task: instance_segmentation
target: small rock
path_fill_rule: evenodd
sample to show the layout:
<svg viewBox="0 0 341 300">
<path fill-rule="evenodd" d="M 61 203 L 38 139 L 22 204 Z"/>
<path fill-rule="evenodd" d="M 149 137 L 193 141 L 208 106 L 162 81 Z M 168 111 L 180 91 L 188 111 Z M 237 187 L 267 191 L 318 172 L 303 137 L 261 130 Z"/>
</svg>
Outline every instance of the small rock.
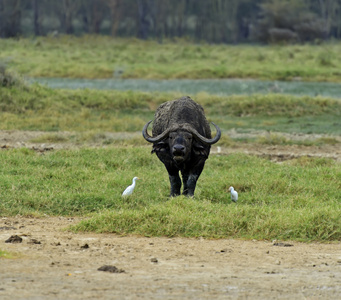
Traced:
<svg viewBox="0 0 341 300">
<path fill-rule="evenodd" d="M 16 230 L 16 228 L 11 226 L 2 226 L 4 227 L 0 227 L 0 230 Z"/>
<path fill-rule="evenodd" d="M 101 267 L 96 270 L 101 271 L 113 273 L 122 273 L 126 272 L 122 269 L 118 269 L 117 267 L 108 265 L 105 265 Z"/>
<path fill-rule="evenodd" d="M 223 248 L 225 249 L 221 249 L 220 252 L 223 253 L 227 252 L 231 253 L 233 251 L 231 249 Z"/>
<path fill-rule="evenodd" d="M 158 263 L 158 259 L 154 257 L 152 259 L 151 257 L 151 262 L 156 263 Z"/>
<path fill-rule="evenodd" d="M 30 244 L 41 244 L 41 242 L 36 239 L 32 239 L 27 243 Z"/>
<path fill-rule="evenodd" d="M 291 247 L 294 245 L 292 244 L 280 242 L 274 242 L 273 244 L 274 246 L 287 247 Z"/>
<path fill-rule="evenodd" d="M 5 243 L 22 243 L 22 238 L 17 235 L 12 235 L 10 238 L 5 241 Z"/>
</svg>

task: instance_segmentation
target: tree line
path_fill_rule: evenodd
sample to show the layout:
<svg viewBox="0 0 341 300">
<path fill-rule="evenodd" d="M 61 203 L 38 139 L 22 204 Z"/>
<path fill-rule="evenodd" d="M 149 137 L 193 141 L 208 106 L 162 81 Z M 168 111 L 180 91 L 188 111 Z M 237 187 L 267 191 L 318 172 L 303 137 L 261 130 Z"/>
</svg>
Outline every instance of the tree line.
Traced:
<svg viewBox="0 0 341 300">
<path fill-rule="evenodd" d="M 156 39 L 161 42 L 164 38 L 186 38 L 197 41 L 204 41 L 212 43 L 279 42 L 302 42 L 323 40 L 332 38 L 341 39 L 341 0 L 0 0 L 0 37 L 5 38 L 11 37 L 48 35 L 53 34 L 99 34 L 110 35 L 114 37 L 136 37 L 142 39 Z"/>
</svg>

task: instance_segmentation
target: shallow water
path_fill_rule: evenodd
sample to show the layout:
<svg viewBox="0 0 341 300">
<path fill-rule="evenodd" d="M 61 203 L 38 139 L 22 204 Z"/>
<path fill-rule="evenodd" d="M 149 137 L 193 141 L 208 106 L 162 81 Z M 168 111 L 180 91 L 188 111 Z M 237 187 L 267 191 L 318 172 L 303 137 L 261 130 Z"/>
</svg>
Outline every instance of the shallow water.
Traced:
<svg viewBox="0 0 341 300">
<path fill-rule="evenodd" d="M 200 92 L 206 92 L 210 94 L 224 95 L 241 94 L 253 94 L 258 93 L 262 94 L 273 93 L 278 93 L 298 95 L 321 96 L 337 98 L 341 98 L 341 83 L 318 82 L 285 81 L 264 81 L 248 79 L 201 79 L 197 80 L 187 79 L 157 80 L 135 79 L 81 79 L 59 78 L 35 78 L 30 81 L 40 83 L 48 86 L 52 88 L 67 89 L 101 89 L 108 90 L 112 89 L 121 90 L 148 91 L 147 92 L 157 91 L 168 92 L 177 91 L 189 95 L 196 94 Z"/>
</svg>

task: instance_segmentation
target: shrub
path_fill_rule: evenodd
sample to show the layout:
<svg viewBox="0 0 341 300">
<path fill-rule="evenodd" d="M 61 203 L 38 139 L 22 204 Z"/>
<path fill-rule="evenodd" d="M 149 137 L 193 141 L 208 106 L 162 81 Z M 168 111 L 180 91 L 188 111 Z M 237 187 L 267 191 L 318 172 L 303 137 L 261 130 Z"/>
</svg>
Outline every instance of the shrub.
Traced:
<svg viewBox="0 0 341 300">
<path fill-rule="evenodd" d="M 299 39 L 298 34 L 293 31 L 289 29 L 275 28 L 270 28 L 269 31 L 270 41 L 274 43 L 282 42 L 286 42 L 293 43 L 298 41 Z"/>
<path fill-rule="evenodd" d="M 7 66 L 3 63 L 0 63 L 0 87 L 6 87 L 19 86 L 23 87 L 24 85 L 26 88 L 26 84 L 24 81 L 22 77 L 15 73 L 7 70 Z"/>
</svg>

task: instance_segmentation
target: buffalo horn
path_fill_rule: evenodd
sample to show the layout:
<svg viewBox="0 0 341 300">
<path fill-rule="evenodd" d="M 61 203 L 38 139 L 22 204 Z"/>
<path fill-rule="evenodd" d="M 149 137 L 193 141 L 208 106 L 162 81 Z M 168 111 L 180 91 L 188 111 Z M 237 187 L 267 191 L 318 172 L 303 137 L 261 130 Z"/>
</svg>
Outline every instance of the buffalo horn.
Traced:
<svg viewBox="0 0 341 300">
<path fill-rule="evenodd" d="M 215 137 L 211 139 L 209 139 L 205 137 L 200 134 L 193 128 L 190 129 L 191 133 L 200 141 L 205 144 L 210 145 L 214 144 L 214 143 L 218 142 L 221 136 L 221 131 L 219 127 L 214 123 L 212 121 L 212 123 L 215 127 L 217 132 L 216 133 Z"/>
<path fill-rule="evenodd" d="M 152 121 L 151 119 L 150 121 L 146 123 L 142 131 L 143 136 L 148 142 L 152 143 L 156 143 L 162 140 L 167 137 L 170 131 L 170 129 L 165 130 L 164 132 L 157 136 L 153 137 L 152 137 L 148 134 L 147 129 L 149 125 Z"/>
</svg>

